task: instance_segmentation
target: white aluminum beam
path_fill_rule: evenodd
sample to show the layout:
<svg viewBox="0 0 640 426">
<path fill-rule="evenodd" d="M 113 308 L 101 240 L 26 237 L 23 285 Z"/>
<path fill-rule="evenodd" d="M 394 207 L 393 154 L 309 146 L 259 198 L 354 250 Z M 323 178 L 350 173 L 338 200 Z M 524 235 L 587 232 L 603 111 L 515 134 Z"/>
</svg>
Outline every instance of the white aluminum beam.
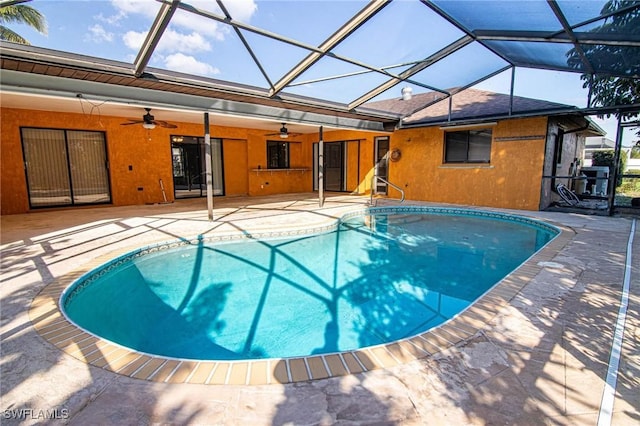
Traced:
<svg viewBox="0 0 640 426">
<path fill-rule="evenodd" d="M 293 68 L 278 81 L 270 92 L 271 97 L 275 96 L 300 75 L 346 38 L 389 3 L 387 0 L 373 0 L 343 26 L 320 45 L 317 51 L 311 53 Z"/>
<path fill-rule="evenodd" d="M 415 65 L 401 73 L 398 78 L 393 78 L 380 85 L 349 104 L 348 109 L 354 109 L 397 84 L 412 76 L 438 61 L 444 58 L 467 45 L 473 41 L 473 38 L 469 36 L 463 36 L 463 37 L 455 41 L 439 51 L 421 61 Z M 442 93 L 448 94 L 448 92 L 443 90 L 433 89 Z"/>
<path fill-rule="evenodd" d="M 172 17 L 176 10 L 180 0 L 173 0 L 170 4 L 166 3 L 162 3 L 157 15 L 134 62 L 134 75 L 139 78 L 143 73 L 153 53 Z"/>
</svg>

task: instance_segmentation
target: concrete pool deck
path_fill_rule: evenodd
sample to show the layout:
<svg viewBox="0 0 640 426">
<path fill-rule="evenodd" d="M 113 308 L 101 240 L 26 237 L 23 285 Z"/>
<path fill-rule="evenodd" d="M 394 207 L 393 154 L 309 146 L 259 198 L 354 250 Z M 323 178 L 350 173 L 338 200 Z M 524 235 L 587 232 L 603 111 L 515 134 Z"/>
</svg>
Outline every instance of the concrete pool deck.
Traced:
<svg viewBox="0 0 640 426">
<path fill-rule="evenodd" d="M 552 253 L 518 269 L 511 277 L 525 283 L 503 303 L 496 303 L 477 328 L 417 359 L 406 359 L 368 371 L 319 380 L 255 385 L 174 383 L 179 376 L 174 370 L 166 381 L 143 380 L 111 372 L 108 363 L 91 365 L 59 349 L 44 332 L 33 327 L 39 320 L 29 317 L 34 300 L 47 294 L 43 289 L 113 253 L 175 238 L 234 232 L 261 232 L 275 229 L 317 227 L 367 203 L 368 197 L 331 195 L 321 210 L 313 193 L 274 197 L 215 199 L 214 222 L 207 221 L 206 200 L 200 199 L 153 206 L 111 207 L 42 212 L 0 217 L 2 250 L 1 321 L 1 363 L 0 370 L 2 422 L 34 424 L 55 416 L 60 423 L 83 424 L 372 424 L 596 424 L 600 413 L 624 279 L 626 253 L 632 219 L 551 212 L 505 211 L 548 221 L 567 230 Z M 630 289 L 611 424 L 620 425 L 640 423 L 640 236 L 633 240 Z M 379 205 L 395 204 L 391 200 L 380 200 Z"/>
</svg>

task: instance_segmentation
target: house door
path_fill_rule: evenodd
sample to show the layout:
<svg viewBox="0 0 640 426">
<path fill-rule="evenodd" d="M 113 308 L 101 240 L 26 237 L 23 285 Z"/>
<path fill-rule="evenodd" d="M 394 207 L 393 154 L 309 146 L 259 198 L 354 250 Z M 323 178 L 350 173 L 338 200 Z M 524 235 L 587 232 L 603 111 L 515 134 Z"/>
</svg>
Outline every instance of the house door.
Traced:
<svg viewBox="0 0 640 426">
<path fill-rule="evenodd" d="M 21 136 L 30 208 L 110 203 L 111 197 L 105 136 L 103 132 L 32 128 L 21 128 Z"/>
<path fill-rule="evenodd" d="M 346 191 L 345 151 L 346 147 L 346 142 L 324 142 L 324 171 L 323 175 L 324 189 L 328 191 Z M 313 146 L 314 168 L 314 182 L 313 186 L 314 190 L 318 190 L 318 150 L 319 144 L 315 142 Z"/>
<path fill-rule="evenodd" d="M 181 198 L 202 197 L 206 196 L 206 176 L 205 151 L 204 138 L 183 136 L 172 136 L 172 141 L 171 145 L 172 155 L 174 190 L 175 198 Z M 222 139 L 211 139 L 212 159 L 213 189 L 213 195 L 224 195 L 224 187 L 222 165 Z"/>
<path fill-rule="evenodd" d="M 388 167 L 389 137 L 376 137 L 374 146 L 375 154 L 375 175 L 384 179 L 388 180 Z M 381 181 L 377 180 L 376 188 L 374 189 L 376 194 L 387 194 L 388 186 L 387 184 Z"/>
<path fill-rule="evenodd" d="M 325 143 L 324 148 L 325 154 L 324 158 L 325 166 L 325 172 L 324 176 L 325 182 L 325 189 L 329 191 L 344 191 L 344 178 L 343 180 L 344 170 L 343 154 L 344 148 L 342 142 L 336 142 L 332 143 Z"/>
</svg>

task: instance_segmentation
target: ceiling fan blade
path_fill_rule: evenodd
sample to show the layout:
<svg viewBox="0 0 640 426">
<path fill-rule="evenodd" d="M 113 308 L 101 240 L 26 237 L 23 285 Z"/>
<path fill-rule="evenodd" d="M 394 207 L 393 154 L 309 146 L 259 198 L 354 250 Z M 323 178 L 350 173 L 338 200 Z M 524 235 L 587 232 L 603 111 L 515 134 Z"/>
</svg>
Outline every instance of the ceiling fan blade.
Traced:
<svg viewBox="0 0 640 426">
<path fill-rule="evenodd" d="M 300 136 L 303 134 L 301 133 L 287 132 L 288 137 L 295 137 Z M 278 136 L 278 137 L 282 134 L 279 132 L 275 133 L 270 133 L 263 135 L 266 136 Z"/>
<path fill-rule="evenodd" d="M 177 125 L 163 121 L 154 120 L 154 121 L 152 122 L 161 127 L 173 129 L 178 127 Z"/>
<path fill-rule="evenodd" d="M 130 122 L 126 123 L 121 123 L 121 125 L 131 125 L 143 123 L 145 121 L 139 120 L 131 120 L 130 118 Z"/>
</svg>

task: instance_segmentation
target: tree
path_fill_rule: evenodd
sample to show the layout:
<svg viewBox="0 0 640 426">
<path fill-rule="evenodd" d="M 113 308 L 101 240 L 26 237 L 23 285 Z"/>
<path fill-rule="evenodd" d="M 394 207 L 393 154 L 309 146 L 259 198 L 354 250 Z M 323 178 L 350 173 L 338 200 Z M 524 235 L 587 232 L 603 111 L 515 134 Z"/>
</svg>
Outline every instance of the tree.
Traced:
<svg viewBox="0 0 640 426">
<path fill-rule="evenodd" d="M 47 34 L 47 25 L 44 16 L 37 10 L 29 6 L 23 5 L 12 5 L 0 7 L 0 40 L 29 45 L 29 41 L 12 30 L 5 26 L 5 24 L 19 23 L 28 25 L 43 34 Z"/>
<path fill-rule="evenodd" d="M 588 45 L 582 44 L 582 48 L 587 58 L 594 68 L 609 71 L 609 75 L 597 74 L 599 75 L 582 74 L 581 78 L 584 82 L 583 87 L 591 89 L 593 106 L 602 106 L 627 105 L 640 103 L 640 80 L 636 77 L 640 71 L 640 49 L 635 47 L 608 45 Z M 640 8 L 636 0 L 610 0 L 602 7 L 601 14 L 614 14 L 604 20 L 600 26 L 591 29 L 590 32 L 606 36 L 606 35 L 627 34 L 635 36 L 640 35 Z M 568 64 L 574 68 L 582 68 L 583 64 L 580 56 L 576 50 L 572 49 L 568 54 Z M 614 115 L 618 118 L 631 118 L 639 116 L 639 111 Z M 626 10 L 616 15 L 615 12 L 622 9 Z"/>
</svg>

